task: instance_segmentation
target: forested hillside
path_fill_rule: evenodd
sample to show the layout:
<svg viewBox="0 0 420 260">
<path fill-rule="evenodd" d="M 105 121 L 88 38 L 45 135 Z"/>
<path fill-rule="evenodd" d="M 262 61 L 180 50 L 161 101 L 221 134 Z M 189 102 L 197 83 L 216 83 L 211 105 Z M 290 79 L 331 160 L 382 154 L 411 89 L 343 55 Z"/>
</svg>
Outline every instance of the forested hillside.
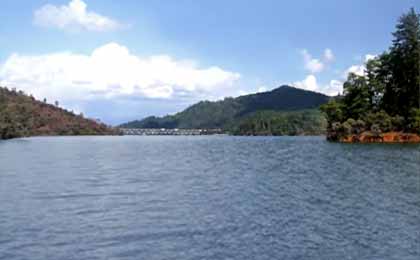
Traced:
<svg viewBox="0 0 420 260">
<path fill-rule="evenodd" d="M 250 122 L 255 120 L 260 121 L 264 116 L 264 120 L 268 122 L 274 120 L 278 123 L 272 125 L 273 126 L 287 118 L 288 123 L 294 121 L 297 128 L 302 129 L 296 132 L 292 126 L 290 131 L 285 131 L 280 129 L 270 130 L 272 134 L 279 133 L 292 134 L 306 132 L 306 128 L 307 122 L 303 122 L 299 113 L 291 113 L 286 116 L 286 112 L 310 109 L 316 109 L 329 100 L 328 96 L 318 93 L 295 88 L 288 86 L 282 86 L 272 91 L 242 96 L 235 98 L 225 98 L 224 100 L 213 102 L 207 101 L 203 101 L 191 106 L 183 111 L 174 115 L 162 117 L 149 117 L 139 121 L 134 121 L 121 125 L 121 127 L 130 128 L 219 128 L 239 134 L 245 133 L 250 134 L 266 134 L 268 131 L 258 128 L 253 127 L 253 130 L 246 130 Z M 323 116 L 319 113 L 311 114 L 320 117 L 316 120 L 322 121 Z M 260 132 L 259 130 L 263 130 L 265 133 Z M 284 113 L 274 113 L 280 111 Z M 278 115 L 279 119 L 275 119 Z"/>
<path fill-rule="evenodd" d="M 232 129 L 232 133 L 235 135 L 272 135 L 276 136 L 289 135 L 321 135 L 325 134 L 327 123 L 325 118 L 317 108 L 312 110 L 304 110 L 283 112 L 273 111 L 260 111 L 246 117 L 238 122 Z"/>
<path fill-rule="evenodd" d="M 96 121 L 84 118 L 83 115 L 76 115 L 72 112 L 59 108 L 57 103 L 53 105 L 38 101 L 34 98 L 23 93 L 23 92 L 0 87 L 0 139 L 5 139 L 28 136 L 49 135 L 96 135 L 117 134 L 116 130 Z"/>
</svg>

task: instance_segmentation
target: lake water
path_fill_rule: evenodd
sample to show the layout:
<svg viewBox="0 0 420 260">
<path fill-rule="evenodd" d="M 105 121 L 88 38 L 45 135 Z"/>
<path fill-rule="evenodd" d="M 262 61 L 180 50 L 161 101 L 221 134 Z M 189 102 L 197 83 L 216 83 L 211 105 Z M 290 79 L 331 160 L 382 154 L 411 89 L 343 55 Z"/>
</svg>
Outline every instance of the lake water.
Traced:
<svg viewBox="0 0 420 260">
<path fill-rule="evenodd" d="M 420 259 L 420 145 L 348 145 L 328 143 L 321 137 L 239 137 L 217 136 L 193 137 L 134 137 L 65 137 L 20 139 L 0 142 L 0 259 L 64 260 L 69 259 L 239 259 Z"/>
</svg>

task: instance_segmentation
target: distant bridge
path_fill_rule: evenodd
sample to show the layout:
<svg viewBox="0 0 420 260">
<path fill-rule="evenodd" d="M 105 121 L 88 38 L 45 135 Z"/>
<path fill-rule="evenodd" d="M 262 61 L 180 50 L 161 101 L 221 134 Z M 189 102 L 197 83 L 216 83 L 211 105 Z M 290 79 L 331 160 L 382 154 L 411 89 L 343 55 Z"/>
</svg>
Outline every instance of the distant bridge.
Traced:
<svg viewBox="0 0 420 260">
<path fill-rule="evenodd" d="M 166 129 L 162 128 L 162 129 L 140 128 L 121 128 L 120 130 L 122 131 L 123 135 L 142 135 L 146 136 L 161 135 L 170 135 L 187 136 L 206 135 L 221 134 L 223 133 L 222 129 Z"/>
</svg>

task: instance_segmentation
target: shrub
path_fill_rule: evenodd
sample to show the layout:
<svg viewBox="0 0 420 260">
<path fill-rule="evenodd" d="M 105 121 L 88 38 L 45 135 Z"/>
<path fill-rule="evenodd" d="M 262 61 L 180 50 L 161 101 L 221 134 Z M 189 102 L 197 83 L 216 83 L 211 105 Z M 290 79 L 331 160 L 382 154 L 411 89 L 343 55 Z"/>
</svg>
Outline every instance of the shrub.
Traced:
<svg viewBox="0 0 420 260">
<path fill-rule="evenodd" d="M 410 124 L 410 129 L 412 132 L 420 134 L 420 109 L 412 109 L 411 111 L 409 120 Z"/>
<path fill-rule="evenodd" d="M 387 132 L 392 130 L 392 117 L 388 115 L 385 111 L 379 111 L 381 112 L 373 113 L 369 113 L 367 114 L 365 119 L 366 125 L 372 129 L 372 125 L 373 127 L 375 124 L 375 128 L 377 128 L 382 132 Z"/>
<path fill-rule="evenodd" d="M 371 127 L 371 131 L 374 136 L 379 136 L 382 132 L 380 126 L 377 124 L 373 124 Z"/>
<path fill-rule="evenodd" d="M 334 100 L 332 100 L 327 103 L 321 106 L 320 109 L 326 116 L 328 122 L 331 123 L 331 127 L 333 123 L 334 125 L 334 122 L 342 122 L 343 118 L 343 114 L 342 107 L 341 103 L 338 102 Z"/>
<path fill-rule="evenodd" d="M 366 128 L 366 124 L 363 120 L 359 119 L 356 122 L 355 126 L 354 127 L 356 128 L 357 134 L 359 134 L 363 132 L 363 130 L 364 132 Z"/>
<path fill-rule="evenodd" d="M 404 125 L 405 121 L 403 117 L 398 115 L 395 116 L 391 118 L 392 130 L 397 131 L 405 130 L 404 129 Z"/>
<path fill-rule="evenodd" d="M 350 135 L 352 132 L 352 125 L 347 121 L 345 122 L 341 125 L 341 134 L 346 135 Z"/>
<path fill-rule="evenodd" d="M 354 134 L 359 134 L 365 131 L 365 127 L 366 125 L 364 121 L 360 119 L 356 120 L 355 120 L 351 118 L 346 121 L 347 122 L 350 124 L 352 128 L 351 132 Z"/>
</svg>

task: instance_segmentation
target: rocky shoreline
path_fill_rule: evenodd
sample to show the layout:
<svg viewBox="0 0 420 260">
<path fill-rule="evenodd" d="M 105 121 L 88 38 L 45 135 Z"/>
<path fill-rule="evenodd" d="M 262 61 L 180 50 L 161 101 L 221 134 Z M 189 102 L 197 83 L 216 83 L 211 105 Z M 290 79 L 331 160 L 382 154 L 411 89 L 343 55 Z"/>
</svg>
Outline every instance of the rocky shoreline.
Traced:
<svg viewBox="0 0 420 260">
<path fill-rule="evenodd" d="M 420 136 L 419 134 L 399 132 L 389 132 L 385 133 L 377 134 L 367 131 L 360 134 L 355 134 L 344 136 L 346 137 L 342 137 L 337 141 L 344 143 L 420 143 Z"/>
</svg>

